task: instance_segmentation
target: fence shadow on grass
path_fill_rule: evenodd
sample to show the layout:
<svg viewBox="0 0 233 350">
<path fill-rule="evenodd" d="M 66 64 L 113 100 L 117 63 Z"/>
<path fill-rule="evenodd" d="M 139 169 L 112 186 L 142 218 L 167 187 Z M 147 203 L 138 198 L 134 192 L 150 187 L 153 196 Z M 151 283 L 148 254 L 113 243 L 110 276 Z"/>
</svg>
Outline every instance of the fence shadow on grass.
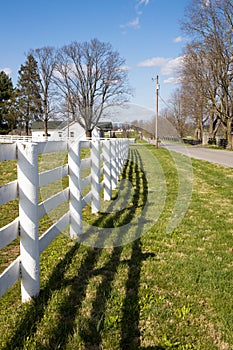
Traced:
<svg viewBox="0 0 233 350">
<path fill-rule="evenodd" d="M 3 349 L 19 349 L 23 348 L 26 338 L 31 336 L 35 333 L 37 328 L 37 324 L 41 321 L 44 315 L 46 307 L 47 307 L 52 296 L 54 291 L 63 288 L 64 278 L 65 273 L 74 256 L 79 248 L 79 244 L 75 244 L 66 254 L 64 258 L 54 269 L 49 280 L 44 288 L 40 292 L 39 296 L 32 301 L 27 307 L 27 311 L 25 312 L 23 317 L 21 317 L 14 334 L 10 340 L 7 343 Z"/>
<path fill-rule="evenodd" d="M 36 333 L 38 324 L 42 320 L 46 310 L 54 291 L 62 289 L 68 286 L 70 289 L 69 293 L 64 299 L 62 303 L 56 308 L 57 321 L 46 341 L 46 346 L 36 340 L 36 349 L 63 349 L 70 340 L 77 329 L 76 317 L 86 296 L 87 289 L 90 279 L 95 276 L 102 276 L 101 282 L 98 286 L 95 294 L 95 298 L 92 302 L 90 316 L 84 325 L 78 325 L 79 332 L 79 336 L 84 344 L 86 349 L 101 349 L 102 334 L 107 303 L 111 295 L 112 286 L 119 264 L 125 264 L 128 268 L 128 275 L 125 284 L 125 289 L 126 293 L 122 309 L 120 349 L 140 349 L 139 308 L 139 295 L 140 277 L 142 262 L 149 257 L 153 256 L 153 253 L 143 253 L 141 245 L 140 234 L 141 227 L 137 227 L 135 234 L 135 239 L 131 244 L 131 257 L 127 260 L 121 260 L 122 246 L 113 247 L 109 258 L 103 267 L 95 270 L 95 266 L 101 253 L 104 248 L 90 248 L 75 276 L 69 279 L 65 275 L 73 258 L 78 252 L 80 244 L 76 243 L 67 253 L 64 258 L 56 267 L 46 285 L 41 291 L 38 297 L 29 306 L 27 311 L 21 319 L 17 327 L 13 336 L 6 345 L 5 349 L 23 349 L 25 338 L 33 338 Z M 139 205 L 143 207 L 147 200 L 147 180 L 142 167 L 140 156 L 137 150 L 131 150 L 131 160 L 128 160 L 123 172 L 122 176 L 129 179 L 129 181 L 135 180 L 135 187 L 131 206 L 127 210 L 127 217 L 122 218 L 122 225 L 131 220 L 135 213 Z M 104 215 L 105 227 L 109 227 L 113 219 L 112 215 L 108 218 Z M 95 221 L 96 226 L 101 224 L 101 215 Z M 151 349 L 163 350 L 159 347 L 149 348 Z M 119 220 L 119 213 L 116 214 Z"/>
</svg>

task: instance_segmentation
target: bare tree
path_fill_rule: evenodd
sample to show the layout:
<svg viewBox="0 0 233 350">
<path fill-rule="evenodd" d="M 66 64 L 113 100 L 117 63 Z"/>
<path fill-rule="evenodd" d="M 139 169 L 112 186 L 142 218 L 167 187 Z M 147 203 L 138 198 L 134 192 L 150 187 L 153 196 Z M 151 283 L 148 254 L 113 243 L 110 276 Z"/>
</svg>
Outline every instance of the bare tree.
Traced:
<svg viewBox="0 0 233 350">
<path fill-rule="evenodd" d="M 113 50 L 112 46 L 108 43 L 103 43 L 95 39 L 88 42 L 80 43 L 74 42 L 61 48 L 58 54 L 55 77 L 56 83 L 63 96 L 69 104 L 70 113 L 80 124 L 86 131 L 87 136 L 91 136 L 91 132 L 103 114 L 106 108 L 114 105 L 118 105 L 128 101 L 128 97 L 130 93 L 127 80 L 127 72 L 124 68 L 125 61 L 120 57 L 118 52 Z"/>
<path fill-rule="evenodd" d="M 199 51 L 196 44 L 193 43 L 186 46 L 185 54 L 183 57 L 183 63 L 181 69 L 181 90 L 182 102 L 183 114 L 185 115 L 194 122 L 195 130 L 194 136 L 196 140 L 201 140 L 204 126 L 207 122 L 209 118 L 209 111 L 208 113 L 209 105 L 208 98 L 206 95 L 206 70 L 204 66 L 201 61 L 202 56 Z"/>
<path fill-rule="evenodd" d="M 227 132 L 228 143 L 228 147 L 232 149 L 232 132 L 233 112 L 232 99 L 233 87 L 232 80 L 233 76 L 232 72 L 233 64 L 232 59 L 233 55 L 232 48 L 232 26 L 233 8 L 231 0 L 210 0 L 206 1 L 200 0 L 193 0 L 187 11 L 185 21 L 183 27 L 187 33 L 193 37 L 193 41 L 189 46 L 186 52 L 186 69 L 183 73 L 196 84 L 196 88 L 201 92 L 201 96 L 204 97 L 204 107 L 209 107 L 210 120 L 217 116 L 225 127 Z M 192 66 L 188 61 L 192 62 Z M 217 127 L 218 123 L 213 123 L 216 125 Z"/>
<path fill-rule="evenodd" d="M 186 137 L 187 129 L 187 117 L 188 117 L 185 110 L 185 101 L 182 89 L 177 88 L 173 93 L 169 101 L 171 107 L 168 109 L 164 110 L 164 115 L 167 120 L 172 124 L 177 131 L 178 135 L 182 138 Z"/>
<path fill-rule="evenodd" d="M 56 62 L 56 52 L 55 48 L 51 47 L 44 47 L 34 50 L 29 51 L 37 61 L 38 68 L 40 76 L 40 81 L 42 98 L 44 118 L 44 132 L 45 136 L 48 136 L 48 121 L 50 117 L 52 101 L 52 84 L 53 80 L 52 80 Z"/>
</svg>

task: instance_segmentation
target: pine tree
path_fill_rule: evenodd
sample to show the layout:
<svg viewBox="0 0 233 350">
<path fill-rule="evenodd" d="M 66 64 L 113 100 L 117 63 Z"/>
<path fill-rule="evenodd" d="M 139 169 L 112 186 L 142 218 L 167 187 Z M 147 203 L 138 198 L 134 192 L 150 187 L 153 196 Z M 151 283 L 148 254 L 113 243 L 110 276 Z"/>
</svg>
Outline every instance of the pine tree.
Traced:
<svg viewBox="0 0 233 350">
<path fill-rule="evenodd" d="M 46 46 L 48 47 L 44 47 L 29 51 L 37 61 L 39 74 L 41 79 L 40 84 L 41 82 L 41 92 L 43 104 L 43 113 L 44 131 L 44 135 L 48 137 L 48 120 L 50 119 L 52 112 L 51 106 L 53 106 L 52 96 L 54 95 L 53 80 L 53 75 L 56 65 L 56 50 L 52 47 Z"/>
<path fill-rule="evenodd" d="M 28 55 L 25 65 L 21 65 L 19 72 L 17 95 L 18 105 L 20 113 L 20 117 L 23 122 L 25 126 L 27 136 L 29 132 L 29 124 L 36 120 L 40 120 L 42 115 L 42 102 L 40 84 L 40 77 L 38 73 L 38 67 L 36 61 L 32 55 Z"/>
<path fill-rule="evenodd" d="M 7 118 L 9 103 L 9 99 L 10 101 L 13 95 L 13 86 L 11 78 L 3 71 L 0 71 L 0 129 L 8 128 L 7 127 Z"/>
</svg>

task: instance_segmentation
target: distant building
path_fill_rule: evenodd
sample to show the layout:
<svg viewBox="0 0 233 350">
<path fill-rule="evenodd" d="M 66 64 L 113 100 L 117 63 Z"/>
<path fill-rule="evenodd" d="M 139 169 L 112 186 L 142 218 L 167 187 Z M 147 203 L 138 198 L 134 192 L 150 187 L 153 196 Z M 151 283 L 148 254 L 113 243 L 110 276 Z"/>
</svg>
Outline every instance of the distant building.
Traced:
<svg viewBox="0 0 233 350">
<path fill-rule="evenodd" d="M 98 123 L 97 124 L 96 128 L 94 128 L 93 133 L 93 137 L 98 137 L 102 138 L 106 137 L 106 133 L 108 133 L 108 137 L 112 137 L 112 133 L 113 125 L 111 121 L 103 119 L 100 119 Z"/>
<path fill-rule="evenodd" d="M 69 124 L 65 121 L 48 121 L 48 133 L 47 140 L 56 141 L 63 140 L 69 138 L 70 140 L 81 139 L 86 139 L 86 134 L 84 128 L 76 121 L 70 122 Z M 96 127 L 93 129 L 92 136 L 94 138 L 104 138 L 106 131 L 111 133 L 112 127 L 112 122 L 110 121 L 100 120 Z M 31 129 L 32 133 L 32 140 L 36 142 L 45 141 L 44 127 L 44 123 L 37 121 L 32 123 Z"/>
<path fill-rule="evenodd" d="M 67 122 L 61 121 L 49 121 L 48 124 L 48 134 L 47 139 L 56 141 L 61 140 L 67 139 L 69 137 L 70 139 L 81 138 L 85 138 L 85 130 L 81 127 L 79 123 L 75 122 L 71 122 L 68 126 Z M 32 134 L 32 139 L 36 141 L 42 141 L 45 139 L 44 128 L 44 124 L 43 122 L 39 122 L 38 121 L 32 123 L 32 128 L 31 126 Z"/>
</svg>

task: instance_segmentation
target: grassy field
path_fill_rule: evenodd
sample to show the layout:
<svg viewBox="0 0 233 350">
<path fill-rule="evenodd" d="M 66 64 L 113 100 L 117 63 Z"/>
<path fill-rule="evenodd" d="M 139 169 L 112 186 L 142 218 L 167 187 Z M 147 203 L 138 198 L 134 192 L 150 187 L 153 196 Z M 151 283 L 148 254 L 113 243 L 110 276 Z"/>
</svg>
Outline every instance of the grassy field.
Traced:
<svg viewBox="0 0 233 350">
<path fill-rule="evenodd" d="M 177 169 L 170 153 L 164 149 L 157 149 L 148 145 L 140 145 L 131 149 L 131 157 L 127 163 L 122 176 L 132 183 L 132 198 L 124 209 L 107 214 L 101 213 L 93 217 L 87 208 L 83 215 L 92 225 L 106 228 L 119 227 L 128 223 L 136 216 L 143 215 L 143 210 L 148 198 L 152 179 L 132 160 L 136 157 L 143 162 L 144 157 L 151 153 L 150 159 L 146 158 L 147 166 L 156 160 L 163 171 L 166 184 L 166 196 L 164 206 L 158 221 L 151 226 L 149 230 L 127 244 L 110 248 L 93 248 L 79 242 L 70 240 L 66 233 L 62 233 L 46 250 L 41 256 L 41 291 L 39 297 L 27 304 L 20 303 L 20 281 L 0 300 L 0 349 L 52 349 L 89 350 L 142 349 L 160 350 L 171 349 L 187 350 L 192 349 L 207 350 L 218 349 L 222 350 L 233 349 L 233 300 L 232 296 L 233 284 L 233 200 L 232 196 L 233 174 L 232 169 L 197 160 L 192 160 L 193 172 L 193 188 L 192 197 L 185 215 L 179 226 L 168 233 L 166 227 L 176 202 L 179 188 Z M 15 165 L 7 162 L 1 170 L 1 184 L 15 178 Z M 8 221 L 17 209 L 1 211 L 1 223 Z M 0 265 L 4 266 L 14 252 L 13 247 L 8 253 L 1 253 Z M 11 202 L 14 209 L 16 204 Z"/>
</svg>

